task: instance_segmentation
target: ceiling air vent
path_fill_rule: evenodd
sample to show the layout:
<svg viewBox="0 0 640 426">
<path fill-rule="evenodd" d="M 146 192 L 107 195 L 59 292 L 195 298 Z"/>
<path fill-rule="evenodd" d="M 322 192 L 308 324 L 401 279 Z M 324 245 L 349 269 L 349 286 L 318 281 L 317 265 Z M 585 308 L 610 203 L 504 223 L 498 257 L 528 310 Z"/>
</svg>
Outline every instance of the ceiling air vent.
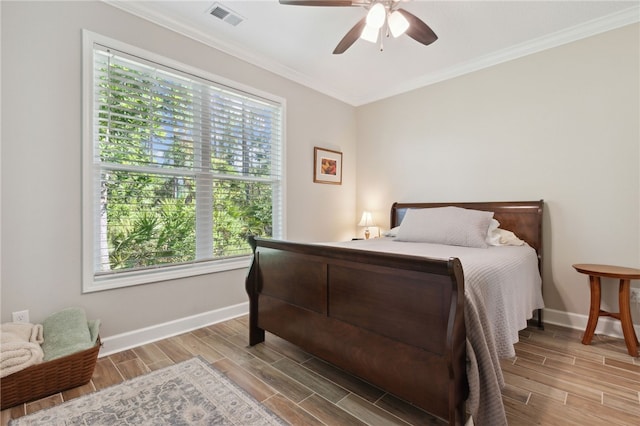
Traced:
<svg viewBox="0 0 640 426">
<path fill-rule="evenodd" d="M 244 18 L 227 7 L 219 3 L 214 3 L 209 10 L 209 14 L 217 18 L 234 26 L 236 26 L 244 20 Z"/>
</svg>

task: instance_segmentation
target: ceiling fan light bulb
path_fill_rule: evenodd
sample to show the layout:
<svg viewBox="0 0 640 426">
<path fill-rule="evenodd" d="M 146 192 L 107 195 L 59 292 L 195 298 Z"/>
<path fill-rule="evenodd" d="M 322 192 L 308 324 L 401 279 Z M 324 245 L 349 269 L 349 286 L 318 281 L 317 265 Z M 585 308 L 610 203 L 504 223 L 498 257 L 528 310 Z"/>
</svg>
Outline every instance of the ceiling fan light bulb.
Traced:
<svg viewBox="0 0 640 426">
<path fill-rule="evenodd" d="M 367 24 L 364 28 L 361 34 L 360 38 L 361 38 L 372 43 L 376 43 L 378 38 L 379 30 L 378 28 L 371 27 L 371 26 Z"/>
<path fill-rule="evenodd" d="M 394 12 L 390 14 L 388 21 L 388 25 L 391 32 L 394 37 L 398 37 L 406 32 L 410 25 L 407 19 L 398 11 L 394 11 Z"/>
<path fill-rule="evenodd" d="M 381 28 L 385 21 L 386 17 L 386 11 L 384 5 L 381 3 L 375 3 L 371 8 L 367 14 L 366 21 L 367 25 L 377 29 Z"/>
</svg>

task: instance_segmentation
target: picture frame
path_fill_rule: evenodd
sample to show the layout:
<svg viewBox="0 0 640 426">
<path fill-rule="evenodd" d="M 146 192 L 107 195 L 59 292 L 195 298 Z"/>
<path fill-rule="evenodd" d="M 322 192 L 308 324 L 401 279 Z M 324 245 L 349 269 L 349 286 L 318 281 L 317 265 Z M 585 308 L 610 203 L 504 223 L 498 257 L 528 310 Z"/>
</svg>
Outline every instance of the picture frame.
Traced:
<svg viewBox="0 0 640 426">
<path fill-rule="evenodd" d="M 314 174 L 313 181 L 317 183 L 342 185 L 342 152 L 316 147 L 314 147 Z"/>
</svg>

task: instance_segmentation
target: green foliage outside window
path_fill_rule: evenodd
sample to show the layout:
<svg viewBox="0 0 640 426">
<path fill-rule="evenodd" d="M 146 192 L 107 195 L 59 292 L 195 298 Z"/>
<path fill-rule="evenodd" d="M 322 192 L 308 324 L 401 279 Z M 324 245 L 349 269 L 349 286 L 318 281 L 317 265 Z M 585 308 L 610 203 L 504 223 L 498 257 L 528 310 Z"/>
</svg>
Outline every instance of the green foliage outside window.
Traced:
<svg viewBox="0 0 640 426">
<path fill-rule="evenodd" d="M 214 116 L 207 116 L 220 105 L 230 105 L 217 90 L 204 97 L 194 97 L 191 82 L 148 72 L 142 67 L 129 67 L 109 58 L 108 64 L 95 71 L 100 78 L 95 90 L 99 105 L 96 118 L 100 172 L 100 206 L 101 272 L 224 258 L 250 253 L 247 236 L 273 236 L 273 184 L 270 155 L 275 148 L 262 130 L 276 124 L 268 114 L 262 115 L 254 103 L 247 108 L 239 104 Z M 200 235 L 199 221 L 206 223 L 203 228 L 208 235 Z M 198 242 L 201 238 L 208 243 L 204 250 Z"/>
</svg>

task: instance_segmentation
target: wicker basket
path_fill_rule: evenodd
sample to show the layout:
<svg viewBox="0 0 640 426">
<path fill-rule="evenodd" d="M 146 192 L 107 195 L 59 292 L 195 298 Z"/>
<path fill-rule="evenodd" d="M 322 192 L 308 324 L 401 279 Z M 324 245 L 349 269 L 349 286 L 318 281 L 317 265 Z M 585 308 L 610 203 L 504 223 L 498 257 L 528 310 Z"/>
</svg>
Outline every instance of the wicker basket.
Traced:
<svg viewBox="0 0 640 426">
<path fill-rule="evenodd" d="M 34 365 L 5 377 L 0 380 L 1 390 L 0 397 L 2 410 L 26 402 L 35 400 L 72 388 L 88 383 L 92 377 L 101 344 L 99 337 L 96 344 L 91 348 L 60 358 Z"/>
</svg>

